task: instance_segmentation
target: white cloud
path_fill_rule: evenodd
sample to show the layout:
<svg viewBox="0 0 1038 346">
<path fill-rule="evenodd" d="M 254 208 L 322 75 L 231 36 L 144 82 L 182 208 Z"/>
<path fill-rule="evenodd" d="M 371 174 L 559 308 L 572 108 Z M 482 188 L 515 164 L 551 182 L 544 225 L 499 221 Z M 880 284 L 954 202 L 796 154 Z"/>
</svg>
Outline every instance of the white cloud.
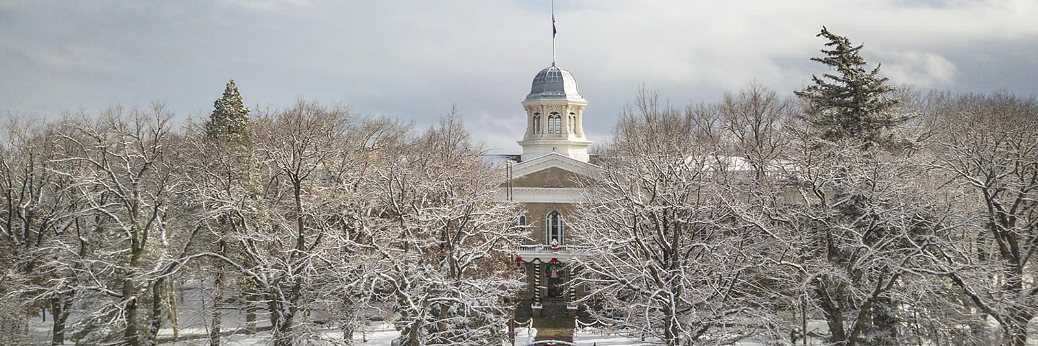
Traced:
<svg viewBox="0 0 1038 346">
<path fill-rule="evenodd" d="M 907 51 L 909 52 L 897 52 L 879 55 L 885 62 L 880 72 L 896 82 L 900 81 L 907 84 L 924 88 L 933 88 L 946 86 L 954 81 L 957 70 L 954 64 L 940 55 L 926 52 Z"/>
</svg>

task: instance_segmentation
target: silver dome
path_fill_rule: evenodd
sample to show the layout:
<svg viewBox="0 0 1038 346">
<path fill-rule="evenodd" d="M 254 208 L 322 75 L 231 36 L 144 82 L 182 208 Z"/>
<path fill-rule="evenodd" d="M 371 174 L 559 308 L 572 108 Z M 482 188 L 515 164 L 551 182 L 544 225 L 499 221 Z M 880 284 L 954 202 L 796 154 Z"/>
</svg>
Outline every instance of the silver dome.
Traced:
<svg viewBox="0 0 1038 346">
<path fill-rule="evenodd" d="M 552 64 L 552 65 L 540 71 L 533 80 L 530 93 L 526 98 L 527 100 L 536 99 L 560 99 L 583 100 L 577 90 L 577 86 L 575 80 L 569 72 Z"/>
</svg>

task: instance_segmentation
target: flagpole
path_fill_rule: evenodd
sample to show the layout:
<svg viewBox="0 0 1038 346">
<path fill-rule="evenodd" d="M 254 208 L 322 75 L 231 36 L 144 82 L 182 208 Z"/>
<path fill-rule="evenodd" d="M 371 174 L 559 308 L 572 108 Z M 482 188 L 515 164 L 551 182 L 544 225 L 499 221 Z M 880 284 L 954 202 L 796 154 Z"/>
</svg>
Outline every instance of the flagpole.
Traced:
<svg viewBox="0 0 1038 346">
<path fill-rule="evenodd" d="M 551 0 L 551 9 L 552 29 L 553 33 L 552 40 L 552 65 L 555 66 L 556 64 L 556 37 L 557 33 L 556 26 L 556 22 L 554 14 L 554 0 Z"/>
</svg>

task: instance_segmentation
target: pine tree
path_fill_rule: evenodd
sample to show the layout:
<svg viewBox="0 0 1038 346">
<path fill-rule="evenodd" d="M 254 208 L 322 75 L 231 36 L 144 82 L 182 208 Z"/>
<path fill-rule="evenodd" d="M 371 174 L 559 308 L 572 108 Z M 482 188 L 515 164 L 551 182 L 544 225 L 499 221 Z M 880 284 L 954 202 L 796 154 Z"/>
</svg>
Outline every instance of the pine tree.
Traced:
<svg viewBox="0 0 1038 346">
<path fill-rule="evenodd" d="M 207 136 L 211 139 L 219 139 L 231 143 L 244 143 L 249 140 L 248 127 L 248 117 L 249 111 L 233 80 L 229 80 L 221 97 L 214 102 L 214 111 L 211 113 L 209 122 L 205 126 Z"/>
<path fill-rule="evenodd" d="M 821 52 L 823 56 L 810 59 L 830 67 L 832 71 L 819 76 L 812 75 L 813 84 L 795 94 L 806 102 L 806 121 L 823 140 L 840 143 L 830 149 L 838 151 L 840 145 L 852 145 L 861 151 L 855 154 L 872 161 L 877 159 L 875 149 L 896 149 L 902 144 L 892 136 L 890 130 L 904 123 L 908 118 L 896 113 L 900 101 L 893 96 L 895 89 L 888 84 L 888 79 L 880 75 L 880 65 L 868 70 L 866 60 L 859 53 L 863 45 L 854 46 L 848 38 L 830 32 L 823 26 L 818 36 L 828 40 Z M 838 282 L 818 282 L 818 288 L 837 287 L 835 296 L 829 298 L 830 293 L 820 288 L 819 299 L 830 304 L 821 304 L 830 324 L 832 342 L 865 343 L 871 345 L 897 345 L 897 323 L 896 308 L 898 304 L 888 293 L 877 291 L 878 295 L 870 305 L 855 306 L 853 296 Z M 871 198 L 865 189 L 860 191 L 848 186 L 837 186 L 831 191 L 833 199 L 845 201 L 832 220 L 863 229 L 883 228 L 861 223 L 875 218 L 867 205 Z M 855 254 L 840 248 L 852 248 L 854 244 L 827 242 L 828 254 L 833 265 L 844 269 L 854 267 Z M 865 330 L 860 331 L 855 327 L 845 332 L 840 321 L 848 307 L 867 309 Z M 878 229 L 867 232 L 871 237 L 862 239 L 869 246 L 878 245 L 882 240 L 895 238 L 899 233 L 895 230 Z M 830 240 L 835 234 L 839 238 L 856 239 L 842 236 L 840 229 L 823 229 L 818 233 Z M 847 168 L 841 168 L 834 171 L 841 181 L 851 181 Z M 881 274 L 890 270 L 878 270 Z M 856 275 L 870 275 L 864 272 Z"/>
<path fill-rule="evenodd" d="M 892 96 L 894 88 L 888 84 L 888 79 L 879 75 L 880 65 L 868 70 L 866 61 L 859 55 L 862 45 L 855 46 L 845 37 L 834 34 L 823 27 L 817 37 L 823 37 L 829 41 L 824 45 L 829 49 L 822 49 L 823 56 L 810 59 L 830 67 L 834 71 L 825 73 L 820 77 L 812 74 L 813 84 L 795 94 L 806 101 L 808 108 L 806 114 L 808 123 L 821 131 L 821 138 L 826 140 L 857 139 L 865 143 L 866 148 L 874 144 L 890 144 L 890 138 L 883 138 L 885 131 L 906 121 L 905 117 L 897 116 L 893 111 L 898 105 L 898 100 Z"/>
<path fill-rule="evenodd" d="M 226 175 L 226 187 L 231 194 L 231 187 L 242 183 L 242 179 L 248 179 L 249 163 L 248 157 L 251 144 L 248 115 L 249 111 L 233 80 L 229 80 L 221 97 L 214 102 L 214 110 L 205 126 L 206 139 L 213 143 L 213 148 L 226 155 L 230 165 L 212 167 Z M 226 284 L 226 275 L 223 265 L 220 261 L 214 261 L 214 292 L 210 331 L 210 344 L 216 346 L 220 344 L 220 339 L 222 316 L 220 310 L 224 300 L 224 292 Z M 231 221 L 227 216 L 218 218 L 220 236 L 216 241 L 216 252 L 226 256 L 229 250 L 223 234 Z M 250 331 L 254 328 L 255 321 L 254 305 L 247 303 L 247 324 Z"/>
</svg>

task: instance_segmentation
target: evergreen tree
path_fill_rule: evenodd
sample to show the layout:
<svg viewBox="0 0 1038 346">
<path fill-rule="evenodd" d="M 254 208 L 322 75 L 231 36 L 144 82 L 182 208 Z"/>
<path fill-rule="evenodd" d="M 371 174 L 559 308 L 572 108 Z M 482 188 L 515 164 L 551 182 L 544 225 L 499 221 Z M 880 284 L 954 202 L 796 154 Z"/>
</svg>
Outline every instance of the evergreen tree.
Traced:
<svg viewBox="0 0 1038 346">
<path fill-rule="evenodd" d="M 248 129 L 248 117 L 249 111 L 233 80 L 229 80 L 221 97 L 214 102 L 214 110 L 211 114 L 209 122 L 207 122 L 205 128 L 207 136 L 211 139 L 219 139 L 227 142 L 236 143 L 243 143 L 248 142 L 249 138 Z"/>
<path fill-rule="evenodd" d="M 896 149 L 900 144 L 889 131 L 905 122 L 908 118 L 897 113 L 899 101 L 893 96 L 894 89 L 879 72 L 880 66 L 870 69 L 859 53 L 863 45 L 853 45 L 848 38 L 830 32 L 823 26 L 818 36 L 828 40 L 821 52 L 823 56 L 810 59 L 830 67 L 832 71 L 819 76 L 812 75 L 813 84 L 795 94 L 806 102 L 806 120 L 822 139 L 837 144 L 826 148 L 816 148 L 824 157 L 839 152 L 847 146 L 859 149 L 853 155 L 878 166 L 882 159 L 874 149 Z M 896 268 L 873 268 L 861 271 L 855 270 L 858 253 L 855 249 L 860 241 L 873 248 L 891 242 L 890 249 L 896 248 L 903 230 L 877 226 L 870 222 L 882 216 L 871 214 L 875 208 L 884 205 L 872 196 L 869 190 L 837 184 L 830 191 L 832 199 L 842 201 L 829 221 L 844 226 L 818 230 L 815 235 L 827 239 L 815 250 L 825 250 L 833 267 L 852 273 L 852 277 L 883 277 Z M 898 279 L 890 279 L 887 289 L 873 291 L 874 297 L 868 305 L 855 300 L 847 284 L 836 280 L 822 279 L 817 284 L 817 296 L 830 324 L 832 342 L 864 343 L 871 345 L 897 345 L 897 322 L 896 309 L 898 302 L 891 298 L 889 290 Z M 846 331 L 840 326 L 845 314 L 865 319 L 864 330 L 854 327 Z M 837 167 L 832 171 L 841 181 L 853 181 L 851 167 Z M 843 229 L 852 229 L 870 236 L 859 239 L 845 233 Z M 845 161 L 852 159 L 835 155 L 829 159 Z M 863 309 L 855 315 L 849 310 Z M 847 239 L 838 242 L 831 239 Z"/>
<path fill-rule="evenodd" d="M 205 126 L 205 139 L 210 142 L 210 154 L 215 155 L 206 164 L 211 172 L 223 177 L 216 185 L 222 188 L 229 195 L 243 192 L 237 188 L 248 185 L 250 169 L 250 156 L 251 142 L 248 115 L 249 111 L 233 80 L 229 80 L 221 97 L 214 102 L 214 110 Z M 210 344 L 216 346 L 220 344 L 222 317 L 220 309 L 225 300 L 224 293 L 227 279 L 223 262 L 214 261 L 213 306 L 211 311 Z M 216 218 L 216 229 L 215 250 L 226 257 L 230 251 L 228 243 L 224 237 L 231 225 L 233 218 L 225 215 Z M 245 298 L 247 306 L 246 324 L 249 331 L 255 330 L 255 306 Z M 248 282 L 243 282 L 240 286 L 243 294 L 248 294 Z"/>
<path fill-rule="evenodd" d="M 898 105 L 898 100 L 892 96 L 894 88 L 888 84 L 888 79 L 879 75 L 880 65 L 869 70 L 865 61 L 859 54 L 862 45 L 855 46 L 845 37 L 831 33 L 823 26 L 818 36 L 829 40 L 821 51 L 823 56 L 810 59 L 830 67 L 834 71 L 825 73 L 820 77 L 812 74 L 813 84 L 795 94 L 807 102 L 807 122 L 817 129 L 821 130 L 821 138 L 826 140 L 855 139 L 862 140 L 867 148 L 874 144 L 890 144 L 889 138 L 883 138 L 884 131 L 902 123 L 907 119 L 892 112 Z"/>
</svg>

